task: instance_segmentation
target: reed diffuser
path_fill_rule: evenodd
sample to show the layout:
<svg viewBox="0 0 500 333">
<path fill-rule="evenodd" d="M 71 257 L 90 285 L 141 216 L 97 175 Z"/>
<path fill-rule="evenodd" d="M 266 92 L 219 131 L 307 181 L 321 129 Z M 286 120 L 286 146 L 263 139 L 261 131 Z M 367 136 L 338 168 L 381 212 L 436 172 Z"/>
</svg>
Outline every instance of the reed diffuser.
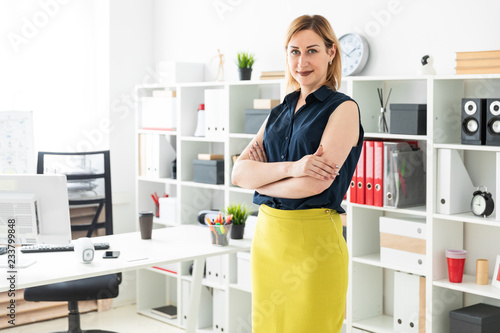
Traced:
<svg viewBox="0 0 500 333">
<path fill-rule="evenodd" d="M 378 121 L 378 131 L 381 133 L 388 133 L 389 131 L 385 115 L 386 113 L 386 108 L 392 91 L 392 87 L 390 90 L 385 103 L 384 105 L 383 96 L 383 89 L 381 88 L 377 88 L 377 90 L 381 107 L 381 109 Z"/>
</svg>

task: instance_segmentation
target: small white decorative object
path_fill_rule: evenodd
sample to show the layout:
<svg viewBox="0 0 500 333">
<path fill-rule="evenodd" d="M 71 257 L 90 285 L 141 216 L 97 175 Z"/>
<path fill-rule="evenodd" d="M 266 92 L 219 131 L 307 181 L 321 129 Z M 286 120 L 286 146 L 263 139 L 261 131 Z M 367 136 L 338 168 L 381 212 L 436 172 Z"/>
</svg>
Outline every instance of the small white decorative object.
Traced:
<svg viewBox="0 0 500 333">
<path fill-rule="evenodd" d="M 74 242 L 74 251 L 79 261 L 83 263 L 89 263 L 93 261 L 94 257 L 94 246 L 89 237 L 83 237 L 78 239 Z"/>
<path fill-rule="evenodd" d="M 422 66 L 420 70 L 420 75 L 435 75 L 436 73 L 436 71 L 434 67 L 433 66 L 433 59 L 432 57 L 428 55 L 424 55 L 421 59 Z"/>
</svg>

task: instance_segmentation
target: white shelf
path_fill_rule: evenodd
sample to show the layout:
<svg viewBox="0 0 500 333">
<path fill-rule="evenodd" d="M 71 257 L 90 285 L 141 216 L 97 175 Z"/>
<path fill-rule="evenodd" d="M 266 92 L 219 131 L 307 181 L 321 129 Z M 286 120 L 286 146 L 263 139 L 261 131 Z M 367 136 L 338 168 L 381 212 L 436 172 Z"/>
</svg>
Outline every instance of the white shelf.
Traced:
<svg viewBox="0 0 500 333">
<path fill-rule="evenodd" d="M 181 181 L 181 185 L 186 186 L 200 188 L 212 189 L 217 190 L 224 190 L 224 185 L 222 184 L 210 184 L 197 182 L 191 181 Z"/>
<path fill-rule="evenodd" d="M 401 208 L 381 207 L 363 204 L 349 203 L 352 207 L 356 207 L 366 209 L 377 211 L 386 212 L 396 212 L 396 213 L 412 215 L 419 216 L 426 216 L 427 212 L 425 206 L 418 206 L 407 208 Z"/>
<path fill-rule="evenodd" d="M 422 276 L 426 276 L 426 272 L 425 269 L 415 269 L 400 265 L 396 265 L 384 262 L 381 261 L 380 257 L 380 253 L 375 253 L 356 257 L 353 257 L 351 261 L 378 267 L 390 269 L 396 271 L 401 271 L 413 274 Z"/>
<path fill-rule="evenodd" d="M 142 129 L 138 129 L 137 132 L 139 134 L 155 134 L 166 135 L 175 136 L 179 133 L 177 131 L 173 130 L 152 130 Z"/>
<path fill-rule="evenodd" d="M 138 176 L 137 179 L 139 181 L 146 182 L 150 182 L 159 183 L 176 185 L 178 184 L 178 180 L 177 179 L 169 178 L 154 178 L 142 176 Z"/>
<path fill-rule="evenodd" d="M 436 219 L 447 220 L 451 221 L 464 222 L 474 224 L 489 226 L 496 227 L 500 227 L 500 221 L 496 220 L 494 216 L 492 215 L 488 217 L 478 217 L 470 213 L 462 213 L 458 214 L 449 215 L 443 214 L 433 214 L 433 218 Z"/>
<path fill-rule="evenodd" d="M 208 82 L 182 83 L 169 87 L 177 92 L 177 131 L 156 131 L 139 129 L 141 107 L 140 96 L 152 96 L 152 90 L 165 88 L 160 85 L 137 86 L 137 109 L 135 134 L 136 140 L 136 156 L 139 157 L 139 134 L 169 135 L 165 138 L 172 147 L 177 161 L 177 179 L 164 178 L 136 177 L 137 189 L 136 193 L 137 211 L 146 210 L 154 210 L 154 204 L 150 196 L 153 192 L 164 193 L 177 198 L 177 221 L 166 224 L 155 218 L 155 225 L 168 227 L 177 224 L 185 224 L 196 223 L 199 211 L 212 208 L 219 209 L 234 201 L 248 203 L 251 207 L 253 191 L 236 187 L 230 184 L 230 177 L 232 164 L 231 157 L 239 153 L 255 135 L 244 133 L 245 108 L 253 108 L 253 99 L 260 98 L 283 99 L 284 80 L 260 81 Z M 141 272 L 137 292 L 137 302 L 139 311 L 145 315 L 182 327 L 186 324 L 184 319 L 169 321 L 144 309 L 162 303 L 175 301 L 180 311 L 185 312 L 189 302 L 185 292 L 194 280 L 187 273 L 188 263 L 180 263 L 178 275 L 151 268 Z M 202 307 L 211 307 L 216 291 L 223 294 L 225 320 L 218 318 L 220 324 L 228 331 L 232 331 L 231 327 L 236 328 L 238 324 L 236 314 L 241 318 L 250 318 L 251 306 L 250 291 L 231 283 L 236 281 L 236 254 L 220 257 L 226 280 L 218 282 L 204 278 L 200 283 L 207 288 L 202 288 Z M 194 137 L 196 125 L 198 104 L 204 103 L 205 89 L 218 89 L 223 90 L 222 98 L 228 99 L 221 102 L 221 120 L 226 130 L 216 138 Z M 225 158 L 224 184 L 207 184 L 193 181 L 193 161 L 199 153 L 223 154 Z M 208 315 L 200 313 L 198 323 L 205 328 L 197 328 L 196 332 L 214 332 L 213 327 L 208 327 L 213 321 Z M 148 160 L 143 160 L 135 166 L 147 167 Z M 212 260 L 211 265 L 216 265 L 217 260 Z M 145 149 L 156 149 L 151 147 L 141 147 Z M 217 302 L 221 302 L 219 293 Z M 209 234 L 207 227 L 207 242 Z"/>
<path fill-rule="evenodd" d="M 144 309 L 136 311 L 138 312 L 138 313 L 157 320 L 170 324 L 170 325 L 179 326 L 178 322 L 179 322 L 178 318 L 172 319 L 167 318 L 163 316 L 158 315 L 150 311 L 152 310 L 149 309 Z"/>
<path fill-rule="evenodd" d="M 392 313 L 377 315 L 381 311 L 391 312 L 393 304 L 392 280 L 385 270 L 406 272 L 426 277 L 426 299 L 427 311 L 426 332 L 449 332 L 448 312 L 469 302 L 468 295 L 475 295 L 500 300 L 500 290 L 490 286 L 477 286 L 473 275 L 465 275 L 463 284 L 451 284 L 445 279 L 432 281 L 431 277 L 446 275 L 446 261 L 443 257 L 444 250 L 450 248 L 465 248 L 470 258 L 487 257 L 500 252 L 500 247 L 494 240 L 500 235 L 498 206 L 489 218 L 480 218 L 468 213 L 448 215 L 437 213 L 437 176 L 440 165 L 436 155 L 439 149 L 457 150 L 470 163 L 485 164 L 480 175 L 470 175 L 475 182 L 484 182 L 500 206 L 500 179 L 497 171 L 500 167 L 500 146 L 460 145 L 461 111 L 461 98 L 475 96 L 478 86 L 484 98 L 500 96 L 500 74 L 486 75 L 408 76 L 364 76 L 346 77 L 342 79 L 342 91 L 354 98 L 359 105 L 366 139 L 418 141 L 425 154 L 427 179 L 426 206 L 402 208 L 379 207 L 357 204 L 345 200 L 341 205 L 346 209 L 347 231 L 350 253 L 361 254 L 350 258 L 349 288 L 347 298 L 347 333 L 355 328 L 378 333 L 394 333 Z M 201 209 L 223 206 L 235 200 L 251 203 L 254 191 L 233 186 L 229 180 L 232 165 L 231 156 L 238 154 L 255 135 L 244 133 L 244 108 L 251 108 L 252 98 L 284 99 L 284 80 L 184 83 L 167 87 L 178 92 L 178 130 L 173 132 L 136 130 L 136 140 L 139 133 L 156 133 L 168 135 L 167 139 L 176 144 L 178 180 L 137 177 L 138 210 L 151 210 L 151 198 L 144 198 L 151 191 L 160 191 L 167 187 L 178 199 L 179 223 L 192 223 Z M 380 262 L 380 250 L 378 220 L 381 216 L 396 217 L 424 217 L 427 223 L 427 268 L 415 269 Z M 404 135 L 377 132 L 377 122 L 380 111 L 376 106 L 379 102 L 375 89 L 382 87 L 386 93 L 392 87 L 391 103 L 427 103 L 427 135 Z M 226 100 L 224 115 L 227 119 L 225 135 L 217 138 L 194 137 L 193 122 L 196 116 L 196 107 L 203 102 L 204 89 L 225 89 Z M 225 155 L 225 184 L 218 185 L 199 183 L 187 179 L 192 179 L 192 160 L 197 154 L 210 152 Z M 227 304 L 227 308 L 237 308 L 238 315 L 246 316 L 250 310 L 251 291 L 238 285 L 234 275 L 222 286 L 202 280 L 203 285 L 226 291 L 226 301 L 240 304 Z M 439 307 L 430 306 L 443 298 L 442 292 L 454 293 L 456 299 Z M 152 90 L 166 87 L 150 85 L 137 87 L 138 96 L 150 96 Z M 178 275 L 177 300 L 182 303 L 180 283 L 191 280 L 190 276 Z M 226 328 L 235 328 L 235 322 L 226 309 L 227 319 Z M 466 262 L 466 273 L 476 272 L 471 259 Z M 482 243 L 473 236 L 479 233 L 489 241 Z M 148 271 L 145 278 L 155 281 L 155 275 Z M 197 332 L 213 332 L 212 328 L 206 327 Z M 363 275 L 368 274 L 373 278 L 368 282 Z"/>
<path fill-rule="evenodd" d="M 382 315 L 380 316 L 373 317 L 359 321 L 353 322 L 353 327 L 354 327 L 371 332 L 382 333 L 395 333 L 393 326 L 393 316 Z"/>
<path fill-rule="evenodd" d="M 481 296 L 500 300 L 500 289 L 496 288 L 491 285 L 491 278 L 488 282 L 488 285 L 477 285 L 475 282 L 477 277 L 470 275 L 464 274 L 463 278 L 462 283 L 453 283 L 449 282 L 448 278 L 434 281 L 433 285 L 448 289 Z"/>
<path fill-rule="evenodd" d="M 427 140 L 427 136 L 423 135 L 410 135 L 396 134 L 384 133 L 368 132 L 364 135 L 366 140 L 370 138 L 375 139 L 397 140 L 421 141 L 423 141 Z"/>
<path fill-rule="evenodd" d="M 213 143 L 211 142 L 223 143 L 227 141 L 226 139 L 222 137 L 216 138 L 198 137 L 192 136 L 181 136 L 181 141 L 190 142 L 202 142 Z"/>
<path fill-rule="evenodd" d="M 500 146 L 496 146 L 476 145 L 456 144 L 452 144 L 436 143 L 435 145 L 434 143 L 434 148 L 439 149 L 445 149 L 464 150 L 475 151 L 494 152 L 500 152 Z"/>
</svg>

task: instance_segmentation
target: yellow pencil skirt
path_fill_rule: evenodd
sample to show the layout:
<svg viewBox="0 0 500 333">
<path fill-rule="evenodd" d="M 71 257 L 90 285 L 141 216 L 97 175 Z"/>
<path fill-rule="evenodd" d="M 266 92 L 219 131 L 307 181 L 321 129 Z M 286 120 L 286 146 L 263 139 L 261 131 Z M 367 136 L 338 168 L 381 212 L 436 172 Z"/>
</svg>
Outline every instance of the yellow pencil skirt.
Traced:
<svg viewBox="0 0 500 333">
<path fill-rule="evenodd" d="M 261 204 L 251 250 L 252 300 L 252 333 L 339 333 L 341 329 L 344 317 L 348 277 L 348 253 L 346 244 L 342 234 L 342 223 L 339 215 L 336 211 L 328 209 L 288 210 L 279 210 Z"/>
</svg>

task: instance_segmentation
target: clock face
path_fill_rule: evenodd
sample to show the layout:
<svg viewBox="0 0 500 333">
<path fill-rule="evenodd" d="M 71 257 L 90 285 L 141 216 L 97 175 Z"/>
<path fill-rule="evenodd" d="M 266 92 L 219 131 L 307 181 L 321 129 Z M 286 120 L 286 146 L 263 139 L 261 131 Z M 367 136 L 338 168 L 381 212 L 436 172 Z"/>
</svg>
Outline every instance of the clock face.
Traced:
<svg viewBox="0 0 500 333">
<path fill-rule="evenodd" d="M 480 195 L 475 195 L 472 200 L 471 207 L 473 214 L 480 216 L 483 215 L 486 209 L 486 201 L 484 197 Z"/>
<path fill-rule="evenodd" d="M 342 51 L 341 60 L 342 58 L 342 75 L 344 76 L 355 75 L 361 72 L 365 65 L 368 59 L 369 52 L 369 48 L 367 43 L 365 39 L 361 36 L 353 33 L 344 35 L 339 39 L 339 43 Z"/>
</svg>

